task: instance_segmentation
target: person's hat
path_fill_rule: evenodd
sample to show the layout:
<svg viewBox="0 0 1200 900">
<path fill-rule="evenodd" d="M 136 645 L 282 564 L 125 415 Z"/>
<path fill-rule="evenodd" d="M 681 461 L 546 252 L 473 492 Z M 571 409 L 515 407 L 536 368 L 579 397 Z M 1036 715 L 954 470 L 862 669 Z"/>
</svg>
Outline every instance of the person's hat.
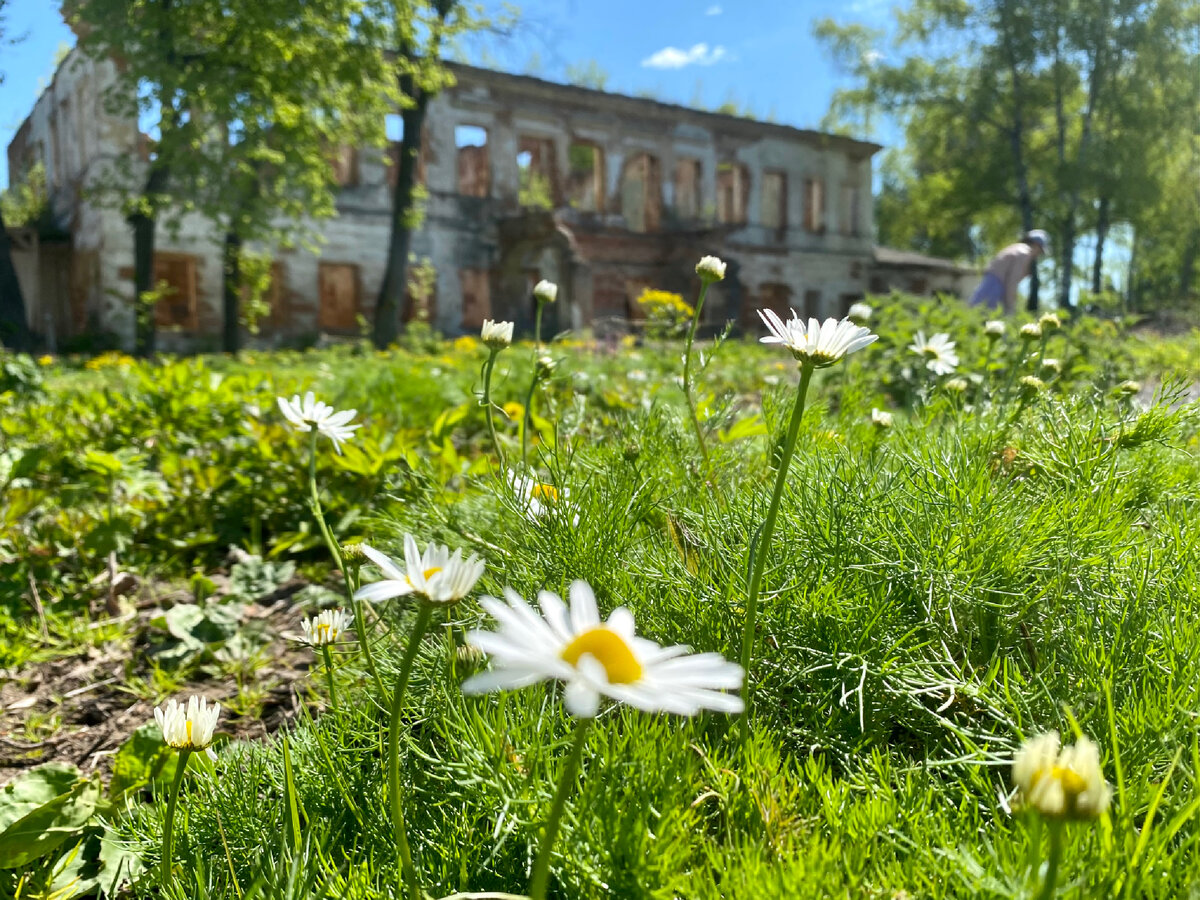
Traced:
<svg viewBox="0 0 1200 900">
<path fill-rule="evenodd" d="M 1039 245 L 1044 252 L 1049 246 L 1049 234 L 1043 230 L 1032 230 L 1026 236 L 1025 242 Z"/>
</svg>

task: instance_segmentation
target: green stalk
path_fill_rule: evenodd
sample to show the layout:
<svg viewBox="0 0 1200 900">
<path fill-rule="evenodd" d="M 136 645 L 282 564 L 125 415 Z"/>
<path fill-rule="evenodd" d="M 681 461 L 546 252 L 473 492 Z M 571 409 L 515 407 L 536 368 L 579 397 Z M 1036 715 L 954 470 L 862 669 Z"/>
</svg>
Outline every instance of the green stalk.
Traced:
<svg viewBox="0 0 1200 900">
<path fill-rule="evenodd" d="M 802 363 L 800 382 L 787 430 L 774 488 L 767 514 L 760 531 L 749 575 L 745 621 L 740 661 L 745 674 L 745 684 L 743 694 L 745 705 L 741 732 L 743 741 L 748 737 L 752 695 L 751 666 L 755 636 L 758 597 L 767 555 L 786 482 L 805 406 L 806 397 L 814 369 L 812 363 Z"/>
<path fill-rule="evenodd" d="M 385 691 L 376 666 L 367 633 L 367 625 L 362 613 L 361 603 L 355 598 L 355 592 L 350 573 L 343 559 L 339 545 L 328 526 L 324 517 L 316 477 L 316 450 L 318 434 L 314 429 L 310 444 L 310 461 L 309 472 L 310 506 L 323 538 L 343 578 L 348 599 L 354 612 L 358 642 L 366 661 L 369 672 L 380 694 Z"/>
<path fill-rule="evenodd" d="M 182 782 L 192 750 L 186 748 L 179 751 L 176 772 L 169 796 L 163 835 L 163 853 L 161 861 L 161 882 L 164 890 L 170 886 L 172 878 L 174 839 L 174 820 L 177 804 Z"/>
<path fill-rule="evenodd" d="M 388 740 L 388 777 L 389 799 L 393 828 L 404 879 L 410 900 L 420 900 L 421 896 L 417 875 L 413 862 L 404 819 L 402 799 L 400 794 L 399 747 L 400 721 L 404 698 L 414 662 L 422 639 L 429 625 L 432 609 L 429 604 L 420 603 L 417 619 L 405 650 L 395 688 L 392 693 Z"/>
<path fill-rule="evenodd" d="M 330 702 L 331 708 L 336 708 L 337 704 L 334 678 L 333 665 L 329 646 L 326 644 L 321 647 L 327 679 L 330 698 Z"/>
<path fill-rule="evenodd" d="M 484 391 L 483 400 L 485 408 L 487 422 L 492 442 L 500 464 L 501 469 L 505 469 L 505 462 L 503 450 L 498 439 L 494 421 L 493 404 L 491 398 L 491 380 L 499 350 L 494 348 L 490 348 L 488 358 L 484 366 Z"/>
<path fill-rule="evenodd" d="M 1055 892 L 1062 852 L 1062 835 L 1063 823 L 1059 821 L 1051 821 L 1049 827 L 1049 854 L 1044 882 L 1037 900 L 1051 900 Z"/>
<path fill-rule="evenodd" d="M 580 718 L 577 723 L 571 750 L 559 780 L 532 873 L 529 891 L 530 900 L 544 900 L 548 885 L 550 861 L 554 844 L 565 808 L 567 796 L 572 791 L 581 760 L 588 730 L 592 720 L 588 718 Z"/>
<path fill-rule="evenodd" d="M 534 365 L 523 411 L 523 417 L 521 433 L 522 441 L 522 467 L 527 466 L 528 439 L 529 430 L 532 425 L 531 405 L 538 378 L 537 358 L 541 347 L 541 325 L 544 302 L 538 298 L 535 316 L 535 332 Z"/>
<path fill-rule="evenodd" d="M 685 347 L 683 379 L 683 385 L 686 399 L 691 419 L 696 435 L 701 454 L 710 479 L 712 479 L 712 470 L 711 461 L 698 417 L 691 382 L 691 353 L 695 336 L 701 317 L 702 310 L 710 283 L 703 279 L 691 325 L 688 334 Z"/>
</svg>

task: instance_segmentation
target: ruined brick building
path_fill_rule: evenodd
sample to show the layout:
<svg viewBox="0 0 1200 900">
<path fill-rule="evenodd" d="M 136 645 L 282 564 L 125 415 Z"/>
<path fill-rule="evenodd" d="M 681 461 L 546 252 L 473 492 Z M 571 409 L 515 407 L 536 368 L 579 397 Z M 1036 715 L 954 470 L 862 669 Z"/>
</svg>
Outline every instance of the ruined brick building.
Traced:
<svg viewBox="0 0 1200 900">
<path fill-rule="evenodd" d="M 476 330 L 484 317 L 529 321 L 529 287 L 542 277 L 560 283 L 560 301 L 552 311 L 554 328 L 603 327 L 638 315 L 634 299 L 646 285 L 694 294 L 694 262 L 703 254 L 719 255 L 731 264 L 727 280 L 715 288 L 705 309 L 706 324 L 715 327 L 729 319 L 749 326 L 759 305 L 817 315 L 840 315 L 853 300 L 890 289 L 962 294 L 973 286 L 974 273 L 945 262 L 874 247 L 870 163 L 878 145 L 826 134 L 454 64 L 455 82 L 429 108 L 418 176 L 428 192 L 427 216 L 412 245 L 415 257 L 429 260 L 436 274 L 428 307 L 433 324 L 447 334 Z M 115 155 L 136 155 L 145 144 L 135 122 L 113 119 L 100 100 L 115 71 L 75 50 L 68 55 L 7 148 L 13 177 L 40 159 L 46 168 L 54 230 L 23 238 L 17 264 L 30 307 L 31 326 L 52 346 L 86 333 L 109 332 L 127 347 L 133 341 L 131 232 L 118 209 L 97 205 L 87 194 L 88 181 Z M 339 183 L 338 216 L 319 225 L 324 241 L 319 254 L 291 249 L 275 253 L 263 339 L 277 343 L 359 332 L 358 316 L 370 317 L 384 270 L 394 149 L 345 148 L 334 162 Z M 178 230 L 159 228 L 155 274 L 173 289 L 155 311 L 164 349 L 215 348 L 221 330 L 221 236 L 207 220 L 185 215 Z"/>
</svg>

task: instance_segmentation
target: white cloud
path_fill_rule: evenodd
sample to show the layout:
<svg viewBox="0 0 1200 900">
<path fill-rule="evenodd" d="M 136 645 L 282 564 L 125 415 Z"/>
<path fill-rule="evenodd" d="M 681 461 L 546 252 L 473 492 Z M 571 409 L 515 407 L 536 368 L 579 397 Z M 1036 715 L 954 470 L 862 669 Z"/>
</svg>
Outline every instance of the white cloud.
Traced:
<svg viewBox="0 0 1200 900">
<path fill-rule="evenodd" d="M 705 12 L 705 16 L 717 16 L 722 14 L 723 10 L 720 5 L 715 4 L 708 7 Z"/>
<path fill-rule="evenodd" d="M 697 43 L 689 49 L 682 49 L 671 46 L 665 47 L 641 61 L 641 67 L 661 69 L 679 69 L 691 65 L 711 65 L 725 58 L 727 54 L 725 48 L 719 45 L 711 48 L 705 43 Z"/>
</svg>

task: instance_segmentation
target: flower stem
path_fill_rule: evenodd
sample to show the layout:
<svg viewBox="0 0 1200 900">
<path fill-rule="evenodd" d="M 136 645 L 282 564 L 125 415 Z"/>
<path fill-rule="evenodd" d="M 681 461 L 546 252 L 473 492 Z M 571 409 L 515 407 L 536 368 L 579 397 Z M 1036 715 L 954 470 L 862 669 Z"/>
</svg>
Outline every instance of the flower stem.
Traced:
<svg viewBox="0 0 1200 900">
<path fill-rule="evenodd" d="M 691 419 L 696 435 L 701 454 L 710 479 L 712 479 L 712 467 L 708 451 L 698 417 L 691 381 L 691 353 L 696 332 L 701 318 L 702 310 L 710 282 L 703 280 L 688 335 L 685 347 L 683 377 L 683 386 Z"/>
<path fill-rule="evenodd" d="M 316 477 L 316 452 L 318 433 L 313 431 L 310 446 L 309 482 L 310 496 L 310 507 L 326 545 L 343 577 L 348 599 L 353 609 L 359 645 L 363 653 L 370 674 L 376 685 L 378 691 L 382 694 L 384 689 L 373 656 L 367 632 L 367 624 L 362 614 L 361 604 L 354 598 L 355 591 L 349 570 L 344 561 L 338 544 L 326 522 L 320 500 Z"/>
<path fill-rule="evenodd" d="M 324 662 L 324 666 L 327 678 L 331 708 L 336 708 L 337 704 L 334 677 L 333 664 L 330 650 L 328 645 L 322 645 L 322 653 Z"/>
<path fill-rule="evenodd" d="M 388 737 L 388 779 L 389 799 L 393 828 L 404 879 L 410 900 L 420 900 L 420 890 L 405 826 L 402 799 L 400 793 L 399 744 L 400 721 L 404 698 L 415 659 L 422 639 L 429 625 L 432 609 L 430 605 L 421 602 L 418 609 L 417 620 L 409 637 L 391 700 L 391 710 Z"/>
<path fill-rule="evenodd" d="M 170 885 L 172 878 L 174 840 L 174 820 L 177 804 L 182 782 L 192 751 L 188 749 L 182 749 L 179 753 L 175 776 L 169 797 L 163 834 L 163 847 L 161 863 L 161 882 L 164 890 Z"/>
<path fill-rule="evenodd" d="M 592 720 L 588 718 L 580 718 L 577 723 L 571 750 L 559 780 L 532 873 L 529 891 L 530 900 L 544 900 L 548 886 L 550 862 L 552 851 L 566 803 L 567 797 L 573 788 L 581 760 L 588 730 Z"/>
<path fill-rule="evenodd" d="M 490 349 L 488 358 L 484 365 L 483 386 L 484 393 L 483 398 L 487 423 L 492 442 L 500 464 L 501 469 L 505 469 L 505 462 L 503 450 L 498 439 L 494 421 L 494 409 L 491 397 L 491 380 L 497 356 L 499 351 L 495 349 Z"/>
<path fill-rule="evenodd" d="M 535 320 L 535 333 L 534 364 L 522 416 L 523 416 L 521 432 L 522 444 L 522 467 L 527 466 L 528 439 L 529 430 L 532 425 L 532 419 L 531 406 L 538 379 L 537 357 L 541 348 L 541 325 L 544 302 L 538 298 L 536 307 Z"/>
<path fill-rule="evenodd" d="M 1051 900 L 1055 892 L 1062 852 L 1062 835 L 1063 823 L 1059 821 L 1051 821 L 1049 825 L 1049 844 L 1050 844 L 1045 877 L 1042 888 L 1038 895 L 1037 900 Z"/>
<path fill-rule="evenodd" d="M 787 430 L 770 505 L 758 536 L 748 580 L 745 620 L 740 660 L 746 679 L 743 693 L 745 705 L 741 731 L 743 743 L 748 736 L 752 694 L 750 672 L 755 636 L 758 597 L 767 555 L 772 537 L 779 508 L 805 407 L 806 397 L 814 369 L 811 364 L 802 364 L 799 386 Z"/>
</svg>

